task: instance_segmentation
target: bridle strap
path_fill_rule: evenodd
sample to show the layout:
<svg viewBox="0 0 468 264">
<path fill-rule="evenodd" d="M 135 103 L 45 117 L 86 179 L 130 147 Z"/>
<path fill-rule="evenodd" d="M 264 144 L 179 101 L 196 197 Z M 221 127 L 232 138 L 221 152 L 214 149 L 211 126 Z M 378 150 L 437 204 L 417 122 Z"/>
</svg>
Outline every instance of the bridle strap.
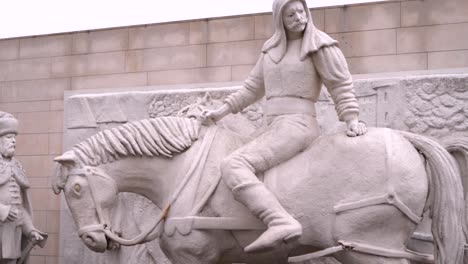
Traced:
<svg viewBox="0 0 468 264">
<path fill-rule="evenodd" d="M 90 179 L 89 175 L 93 174 L 113 181 L 115 181 L 104 173 L 97 173 L 94 167 L 85 167 L 82 169 L 73 169 L 69 171 L 69 175 L 75 175 L 87 177 L 90 188 L 92 197 L 95 204 L 98 217 L 100 224 L 96 225 L 91 225 L 80 228 L 79 232 L 80 236 L 88 232 L 99 231 L 104 232 L 107 237 L 121 245 L 126 246 L 133 246 L 141 243 L 150 235 L 167 216 L 172 205 L 177 199 L 191 177 L 191 176 L 201 161 L 207 156 L 215 137 L 217 130 L 217 126 L 211 126 L 207 131 L 199 151 L 191 166 L 185 175 L 184 178 L 176 190 L 167 203 L 162 212 L 153 226 L 142 232 L 132 239 L 125 239 L 120 237 L 111 230 L 111 226 L 105 223 L 101 206 L 96 200 L 94 187 Z"/>
</svg>

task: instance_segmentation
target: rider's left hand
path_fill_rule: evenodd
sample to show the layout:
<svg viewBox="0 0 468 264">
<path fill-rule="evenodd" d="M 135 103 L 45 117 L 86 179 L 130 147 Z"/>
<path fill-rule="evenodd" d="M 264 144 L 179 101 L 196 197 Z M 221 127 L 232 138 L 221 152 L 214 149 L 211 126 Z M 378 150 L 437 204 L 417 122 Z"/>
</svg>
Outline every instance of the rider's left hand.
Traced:
<svg viewBox="0 0 468 264">
<path fill-rule="evenodd" d="M 361 122 L 356 118 L 346 122 L 347 124 L 347 136 L 354 137 L 358 136 L 363 135 L 366 133 L 367 133 L 367 128 L 365 123 L 363 122 Z"/>
</svg>

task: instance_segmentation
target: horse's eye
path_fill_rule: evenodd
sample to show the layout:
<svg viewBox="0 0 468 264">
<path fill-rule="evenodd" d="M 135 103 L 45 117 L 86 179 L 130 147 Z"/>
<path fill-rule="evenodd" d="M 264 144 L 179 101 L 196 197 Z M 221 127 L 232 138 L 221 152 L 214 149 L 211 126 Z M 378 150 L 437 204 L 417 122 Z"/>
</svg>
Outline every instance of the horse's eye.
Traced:
<svg viewBox="0 0 468 264">
<path fill-rule="evenodd" d="M 75 184 L 74 187 L 75 192 L 80 193 L 81 189 L 81 186 L 79 184 Z"/>
</svg>

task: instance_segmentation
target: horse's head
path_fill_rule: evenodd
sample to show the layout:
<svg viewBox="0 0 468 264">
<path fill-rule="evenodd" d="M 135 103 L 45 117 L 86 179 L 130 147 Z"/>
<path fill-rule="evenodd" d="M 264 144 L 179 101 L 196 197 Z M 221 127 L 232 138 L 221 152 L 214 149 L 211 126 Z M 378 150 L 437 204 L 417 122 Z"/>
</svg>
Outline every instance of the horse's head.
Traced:
<svg viewBox="0 0 468 264">
<path fill-rule="evenodd" d="M 58 194 L 63 190 L 66 201 L 77 226 L 79 235 L 88 248 L 97 252 L 102 252 L 111 247 L 104 232 L 104 229 L 109 229 L 110 217 L 110 210 L 117 198 L 118 191 L 115 181 L 108 176 L 100 169 L 96 167 L 83 166 L 78 160 L 73 151 L 69 151 L 54 159 L 58 164 L 52 186 L 55 193 Z"/>
</svg>

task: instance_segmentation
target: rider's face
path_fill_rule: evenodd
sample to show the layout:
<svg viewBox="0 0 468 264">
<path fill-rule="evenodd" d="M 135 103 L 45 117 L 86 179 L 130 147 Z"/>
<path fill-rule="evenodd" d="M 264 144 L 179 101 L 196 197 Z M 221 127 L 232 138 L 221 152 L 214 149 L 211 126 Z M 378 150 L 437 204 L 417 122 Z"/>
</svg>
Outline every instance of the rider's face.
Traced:
<svg viewBox="0 0 468 264">
<path fill-rule="evenodd" d="M 307 23 L 307 15 L 304 8 L 303 4 L 299 1 L 288 2 L 284 8 L 282 13 L 283 23 L 286 30 L 294 33 L 298 33 L 303 32 L 305 28 Z"/>
</svg>

